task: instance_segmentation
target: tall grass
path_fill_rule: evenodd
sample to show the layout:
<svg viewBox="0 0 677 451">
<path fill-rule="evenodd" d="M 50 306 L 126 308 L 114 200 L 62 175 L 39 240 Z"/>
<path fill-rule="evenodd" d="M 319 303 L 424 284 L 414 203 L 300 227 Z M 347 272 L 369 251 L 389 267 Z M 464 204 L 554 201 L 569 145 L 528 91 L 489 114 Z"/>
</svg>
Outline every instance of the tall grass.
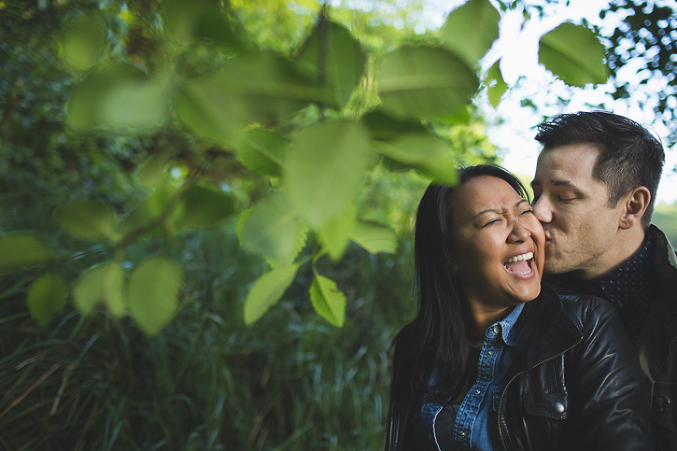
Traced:
<svg viewBox="0 0 677 451">
<path fill-rule="evenodd" d="M 3 279 L 0 294 L 0 447 L 9 450 L 338 450 L 370 450 L 383 448 L 389 381 L 389 349 L 392 338 L 414 310 L 411 293 L 411 247 L 406 240 L 397 254 L 372 256 L 353 248 L 339 265 L 321 269 L 336 280 L 348 299 L 346 324 L 342 329 L 333 327 L 314 313 L 306 295 L 311 273 L 302 273 L 277 305 L 252 326 L 244 326 L 241 307 L 249 284 L 267 268 L 260 260 L 241 252 L 230 227 L 194 233 L 175 242 L 171 256 L 183 262 L 187 276 L 182 309 L 177 318 L 157 336 L 149 339 L 128 320 L 115 321 L 101 313 L 88 319 L 68 310 L 46 327 L 37 327 L 24 306 L 25 280 Z"/>
</svg>

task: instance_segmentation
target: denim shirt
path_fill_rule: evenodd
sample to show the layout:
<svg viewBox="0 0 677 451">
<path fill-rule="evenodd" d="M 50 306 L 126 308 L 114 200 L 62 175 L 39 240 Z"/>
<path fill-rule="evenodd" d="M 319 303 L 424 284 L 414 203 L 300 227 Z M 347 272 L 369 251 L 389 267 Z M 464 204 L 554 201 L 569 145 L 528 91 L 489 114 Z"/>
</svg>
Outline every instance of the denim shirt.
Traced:
<svg viewBox="0 0 677 451">
<path fill-rule="evenodd" d="M 421 415 L 413 426 L 413 437 L 419 450 L 494 450 L 497 439 L 497 424 L 495 414 L 502 391 L 508 381 L 506 371 L 511 361 L 512 352 L 517 336 L 517 328 L 513 327 L 524 307 L 521 303 L 504 319 L 488 327 L 485 334 L 485 340 L 479 356 L 477 379 L 466 395 L 458 410 L 452 431 L 441 430 L 440 425 L 449 421 L 440 421 L 440 413 L 444 410 L 443 415 L 454 415 L 447 402 L 443 403 L 425 400 L 421 407 Z"/>
</svg>

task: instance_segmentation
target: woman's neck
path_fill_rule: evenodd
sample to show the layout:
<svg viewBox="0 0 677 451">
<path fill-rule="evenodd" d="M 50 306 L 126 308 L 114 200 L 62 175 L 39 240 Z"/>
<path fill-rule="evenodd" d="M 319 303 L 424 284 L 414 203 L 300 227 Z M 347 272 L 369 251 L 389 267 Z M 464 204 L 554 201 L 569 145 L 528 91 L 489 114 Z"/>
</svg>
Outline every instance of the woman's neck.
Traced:
<svg viewBox="0 0 677 451">
<path fill-rule="evenodd" d="M 498 321 L 502 320 L 510 314 L 514 308 L 514 306 L 496 309 L 480 305 L 471 305 L 471 312 L 472 318 L 466 330 L 467 339 L 472 342 L 483 342 L 485 337 L 486 329 Z"/>
</svg>

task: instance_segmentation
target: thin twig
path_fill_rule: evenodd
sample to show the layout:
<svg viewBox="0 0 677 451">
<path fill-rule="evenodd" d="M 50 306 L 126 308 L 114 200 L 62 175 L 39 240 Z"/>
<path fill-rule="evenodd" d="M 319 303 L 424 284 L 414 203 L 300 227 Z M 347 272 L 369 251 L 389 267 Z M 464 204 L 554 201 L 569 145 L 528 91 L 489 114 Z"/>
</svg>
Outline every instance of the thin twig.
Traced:
<svg viewBox="0 0 677 451">
<path fill-rule="evenodd" d="M 65 369 L 61 385 L 59 389 L 55 400 L 54 401 L 52 408 L 49 415 L 54 415 L 56 412 L 61 398 L 69 377 L 74 366 L 75 365 L 71 364 Z"/>
<path fill-rule="evenodd" d="M 55 371 L 62 365 L 56 362 L 53 367 L 44 374 L 28 389 L 20 396 L 15 400 L 0 414 L 0 419 L 11 409 L 20 402 L 27 396 Z"/>
</svg>

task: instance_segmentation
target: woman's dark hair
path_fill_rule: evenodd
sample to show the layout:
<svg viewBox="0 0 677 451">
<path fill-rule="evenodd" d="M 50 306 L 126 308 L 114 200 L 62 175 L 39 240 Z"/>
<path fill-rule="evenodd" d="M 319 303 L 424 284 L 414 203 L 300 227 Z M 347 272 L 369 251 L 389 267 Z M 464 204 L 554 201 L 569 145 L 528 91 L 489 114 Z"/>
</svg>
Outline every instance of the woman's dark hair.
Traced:
<svg viewBox="0 0 677 451">
<path fill-rule="evenodd" d="M 412 407 L 419 404 L 426 393 L 433 400 L 445 400 L 457 396 L 468 374 L 468 348 L 466 340 L 466 321 L 470 319 L 468 308 L 462 294 L 460 282 L 452 271 L 452 256 L 455 246 L 453 230 L 454 215 L 451 200 L 456 189 L 471 179 L 481 176 L 497 177 L 507 182 L 520 195 L 527 200 L 527 193 L 523 184 L 513 175 L 499 166 L 479 165 L 459 169 L 459 185 L 451 186 L 432 184 L 428 187 L 419 204 L 416 221 L 415 245 L 416 284 L 418 295 L 418 315 L 394 339 L 393 379 L 391 387 L 390 417 L 402 426 L 399 431 L 388 430 L 386 450 L 394 450 L 404 431 L 404 426 L 412 415 Z M 439 383 L 431 383 L 433 371 L 442 376 Z"/>
</svg>

